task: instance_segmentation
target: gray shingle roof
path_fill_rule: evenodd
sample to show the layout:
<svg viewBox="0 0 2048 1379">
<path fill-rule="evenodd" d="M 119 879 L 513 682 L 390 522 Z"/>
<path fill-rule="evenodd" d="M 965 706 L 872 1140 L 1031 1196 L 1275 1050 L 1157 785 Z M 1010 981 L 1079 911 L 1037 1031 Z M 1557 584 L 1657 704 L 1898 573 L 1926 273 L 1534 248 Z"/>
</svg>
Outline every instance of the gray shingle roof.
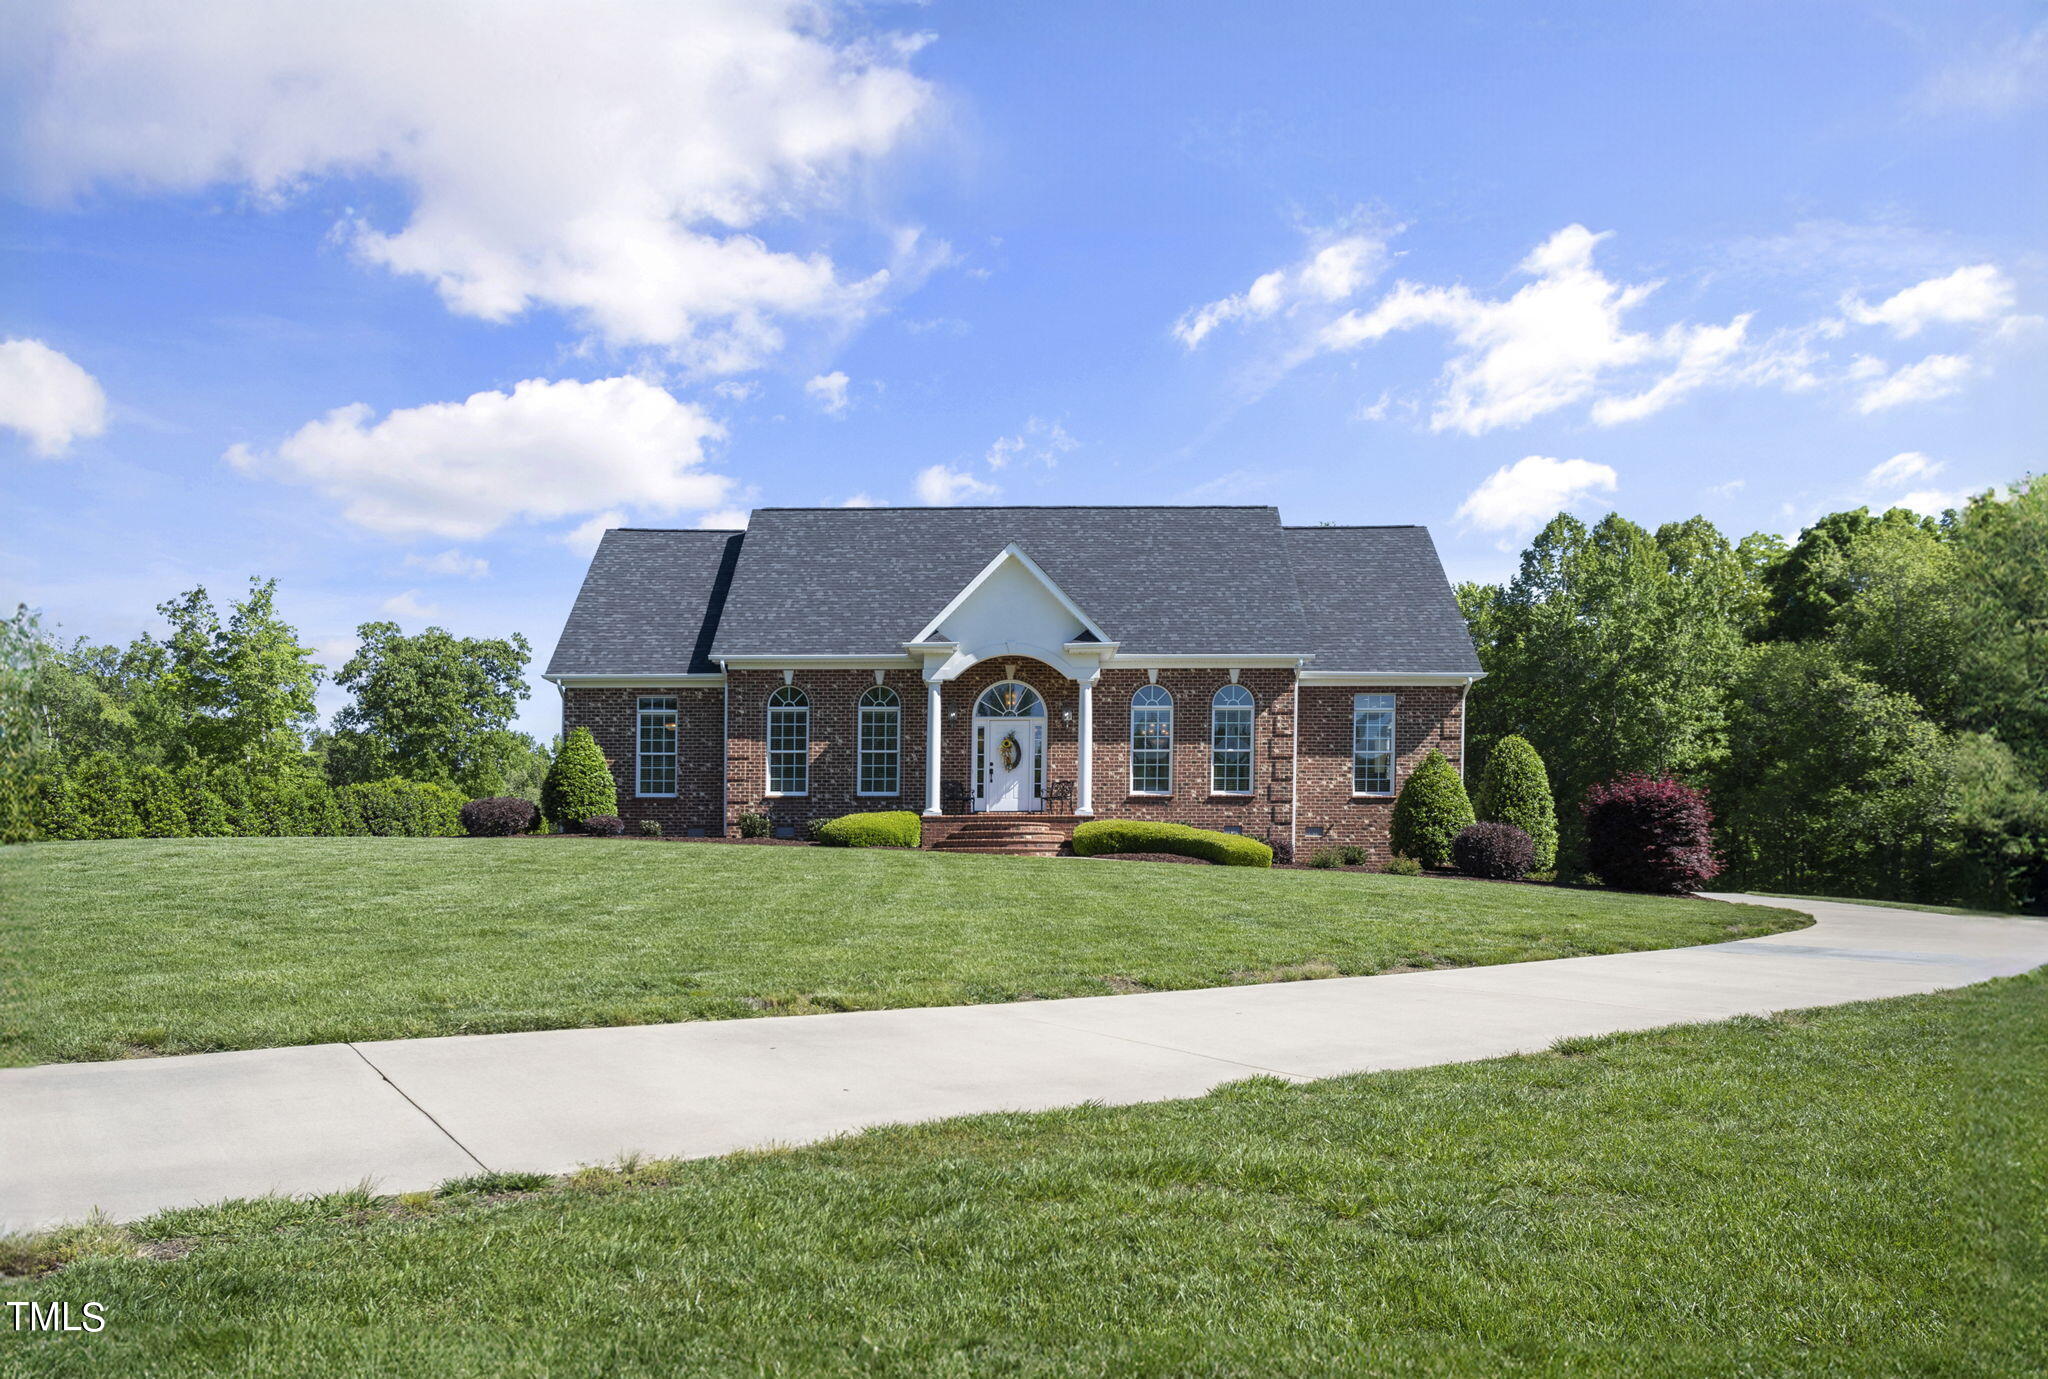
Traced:
<svg viewBox="0 0 2048 1379">
<path fill-rule="evenodd" d="M 547 675 L 719 673 L 720 667 L 708 656 L 745 533 L 701 530 L 613 529 L 603 535 L 548 668 Z"/>
<path fill-rule="evenodd" d="M 958 508 L 764 509 L 754 512 L 712 655 L 896 654 L 990 561 L 1014 542 L 1127 653 L 1294 654 L 1304 650 L 1306 637 L 1276 510 L 1268 507 L 964 507 Z"/>
<path fill-rule="evenodd" d="M 1316 656 L 1312 671 L 1443 673 L 1479 674 L 1480 666 L 1465 624 L 1427 528 L 1417 526 L 1305 527 L 1284 529 L 1298 588 Z"/>
<path fill-rule="evenodd" d="M 1420 527 L 1283 527 L 1271 507 L 995 507 L 930 509 L 760 509 L 746 533 L 625 529 L 605 533 L 549 667 L 548 675 L 716 673 L 718 659 L 738 656 L 895 655 L 994 557 L 1014 542 L 1128 654 L 1314 655 L 1313 671 L 1478 673 L 1477 660 L 1428 533 Z"/>
</svg>

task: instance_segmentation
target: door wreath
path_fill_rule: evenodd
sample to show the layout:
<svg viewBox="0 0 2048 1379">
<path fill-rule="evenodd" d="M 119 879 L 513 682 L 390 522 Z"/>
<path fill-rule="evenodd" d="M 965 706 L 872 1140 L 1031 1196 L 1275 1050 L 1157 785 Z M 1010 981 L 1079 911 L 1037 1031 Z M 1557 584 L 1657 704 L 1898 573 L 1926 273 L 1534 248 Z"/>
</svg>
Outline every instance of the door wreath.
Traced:
<svg viewBox="0 0 2048 1379">
<path fill-rule="evenodd" d="M 1021 748 L 1013 731 L 1006 734 L 999 745 L 999 755 L 1005 769 L 1015 771 L 1021 762 Z"/>
</svg>

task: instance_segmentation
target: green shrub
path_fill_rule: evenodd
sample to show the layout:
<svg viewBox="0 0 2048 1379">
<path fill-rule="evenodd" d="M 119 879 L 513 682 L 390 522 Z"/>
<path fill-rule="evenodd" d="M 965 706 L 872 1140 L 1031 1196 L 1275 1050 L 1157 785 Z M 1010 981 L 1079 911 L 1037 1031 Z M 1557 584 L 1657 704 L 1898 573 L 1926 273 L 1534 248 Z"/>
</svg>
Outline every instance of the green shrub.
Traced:
<svg viewBox="0 0 2048 1379">
<path fill-rule="evenodd" d="M 195 761 L 179 768 L 174 777 L 189 837 L 215 837 L 230 836 L 233 830 L 227 806 L 206 769 Z"/>
<path fill-rule="evenodd" d="M 1411 857 L 1396 855 L 1382 869 L 1383 874 L 1401 876 L 1421 876 L 1424 869 L 1420 862 Z"/>
<path fill-rule="evenodd" d="M 880 811 L 849 814 L 829 821 L 816 829 L 817 840 L 824 845 L 838 847 L 892 847 L 915 848 L 921 844 L 921 819 L 917 813 L 910 811 Z"/>
<path fill-rule="evenodd" d="M 452 837 L 462 835 L 460 811 L 466 800 L 460 792 L 441 785 L 391 778 L 380 781 L 346 785 L 335 794 L 354 831 L 375 836 Z"/>
<path fill-rule="evenodd" d="M 1271 867 L 1274 850 L 1258 839 L 1169 823 L 1117 820 L 1094 820 L 1078 824 L 1073 837 L 1074 852 L 1084 856 L 1109 853 L 1156 852 L 1195 857 L 1223 865 Z"/>
<path fill-rule="evenodd" d="M 637 831 L 641 836 L 650 837 L 661 837 L 663 832 L 662 824 L 657 820 L 649 818 L 640 820 L 637 826 Z"/>
<path fill-rule="evenodd" d="M 1544 763 L 1533 745 L 1519 735 L 1509 735 L 1497 742 L 1489 753 L 1473 804 L 1478 820 L 1513 825 L 1528 835 L 1534 848 L 1534 870 L 1547 870 L 1555 864 L 1558 830 L 1554 800 Z"/>
<path fill-rule="evenodd" d="M 616 816 L 618 808 L 616 784 L 608 764 L 588 728 L 578 727 L 568 734 L 542 783 L 542 811 L 549 822 L 564 831 L 577 831 L 590 816 Z"/>
<path fill-rule="evenodd" d="M 1432 750 L 1405 782 L 1397 798 L 1392 818 L 1391 843 L 1394 853 L 1414 858 L 1427 867 L 1447 867 L 1452 859 L 1452 844 L 1457 835 L 1475 822 L 1474 812 L 1459 774 L 1439 750 Z"/>
<path fill-rule="evenodd" d="M 136 816 L 141 836 L 160 838 L 191 837 L 180 791 L 172 774 L 160 765 L 132 767 L 127 773 L 130 805 Z"/>
<path fill-rule="evenodd" d="M 67 776 L 60 774 L 40 777 L 35 786 L 32 810 L 32 825 L 38 837 L 56 840 L 80 840 L 92 837 L 88 822 L 78 810 L 76 797 Z"/>
<path fill-rule="evenodd" d="M 72 801 L 82 823 L 82 837 L 99 839 L 136 837 L 141 835 L 141 823 L 132 806 L 127 776 L 120 759 L 111 753 L 98 752 L 79 760 L 68 771 Z"/>
<path fill-rule="evenodd" d="M 1337 869 L 1344 865 L 1341 850 L 1336 848 L 1322 848 L 1313 853 L 1308 860 L 1308 866 L 1318 869 Z"/>
<path fill-rule="evenodd" d="M 744 838 L 759 838 L 771 836 L 772 828 L 772 820 L 765 814 L 757 812 L 747 812 L 738 816 L 736 823 L 738 834 Z"/>
</svg>

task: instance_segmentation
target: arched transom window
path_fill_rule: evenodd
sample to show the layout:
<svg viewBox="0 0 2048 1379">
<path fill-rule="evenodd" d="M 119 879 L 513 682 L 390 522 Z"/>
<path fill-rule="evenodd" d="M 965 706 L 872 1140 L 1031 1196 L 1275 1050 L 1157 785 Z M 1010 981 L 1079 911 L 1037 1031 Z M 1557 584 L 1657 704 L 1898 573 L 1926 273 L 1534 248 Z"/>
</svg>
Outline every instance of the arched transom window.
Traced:
<svg viewBox="0 0 2048 1379">
<path fill-rule="evenodd" d="M 1133 794 L 1170 794 L 1172 789 L 1173 702 L 1170 693 L 1155 684 L 1147 684 L 1138 690 L 1132 699 L 1130 757 L 1131 789 Z"/>
<path fill-rule="evenodd" d="M 776 689 L 769 698 L 767 713 L 767 737 L 768 795 L 805 795 L 808 791 L 809 707 L 807 695 L 791 684 Z"/>
<path fill-rule="evenodd" d="M 862 795 L 894 796 L 900 793 L 901 702 L 896 691 L 885 685 L 875 685 L 864 692 L 858 705 L 858 771 L 857 792 Z"/>
<path fill-rule="evenodd" d="M 1211 792 L 1221 794 L 1250 794 L 1253 789 L 1252 757 L 1254 701 L 1250 692 L 1241 685 L 1229 684 L 1220 688 L 1212 699 L 1211 754 L 1212 775 Z"/>
<path fill-rule="evenodd" d="M 1005 681 L 990 687 L 978 699 L 974 712 L 981 717 L 1021 718 L 1042 716 L 1044 711 L 1041 699 L 1029 686 L 1017 681 Z"/>
</svg>

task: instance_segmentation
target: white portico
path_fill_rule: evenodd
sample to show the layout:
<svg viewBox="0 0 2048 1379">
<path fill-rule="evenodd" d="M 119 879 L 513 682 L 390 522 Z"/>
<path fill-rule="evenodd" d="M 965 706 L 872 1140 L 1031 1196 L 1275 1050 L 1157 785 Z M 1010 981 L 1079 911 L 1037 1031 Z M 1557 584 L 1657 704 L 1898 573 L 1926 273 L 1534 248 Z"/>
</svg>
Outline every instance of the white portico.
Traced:
<svg viewBox="0 0 2048 1379">
<path fill-rule="evenodd" d="M 926 815 L 941 815 L 941 729 L 945 719 L 944 685 L 982 661 L 1026 656 L 1075 682 L 1078 690 L 1078 757 L 1075 785 L 1075 814 L 1093 815 L 1093 692 L 1104 658 L 1115 655 L 1117 644 L 1014 542 L 992 559 L 913 640 L 903 644 L 905 651 L 921 659 L 927 699 Z M 976 801 L 981 808 L 1035 808 L 1042 805 L 1044 734 L 1042 699 L 1036 724 L 1014 711 L 1025 704 L 1021 693 L 1007 703 L 981 696 L 973 722 L 976 745 Z M 1004 749 L 1021 729 L 1018 764 L 1007 763 Z M 1023 723 L 998 736 L 994 726 L 1003 718 L 1022 718 Z M 1029 777 L 1034 760 L 1041 788 L 1033 791 Z M 992 772 L 1003 788 L 991 794 Z"/>
</svg>

